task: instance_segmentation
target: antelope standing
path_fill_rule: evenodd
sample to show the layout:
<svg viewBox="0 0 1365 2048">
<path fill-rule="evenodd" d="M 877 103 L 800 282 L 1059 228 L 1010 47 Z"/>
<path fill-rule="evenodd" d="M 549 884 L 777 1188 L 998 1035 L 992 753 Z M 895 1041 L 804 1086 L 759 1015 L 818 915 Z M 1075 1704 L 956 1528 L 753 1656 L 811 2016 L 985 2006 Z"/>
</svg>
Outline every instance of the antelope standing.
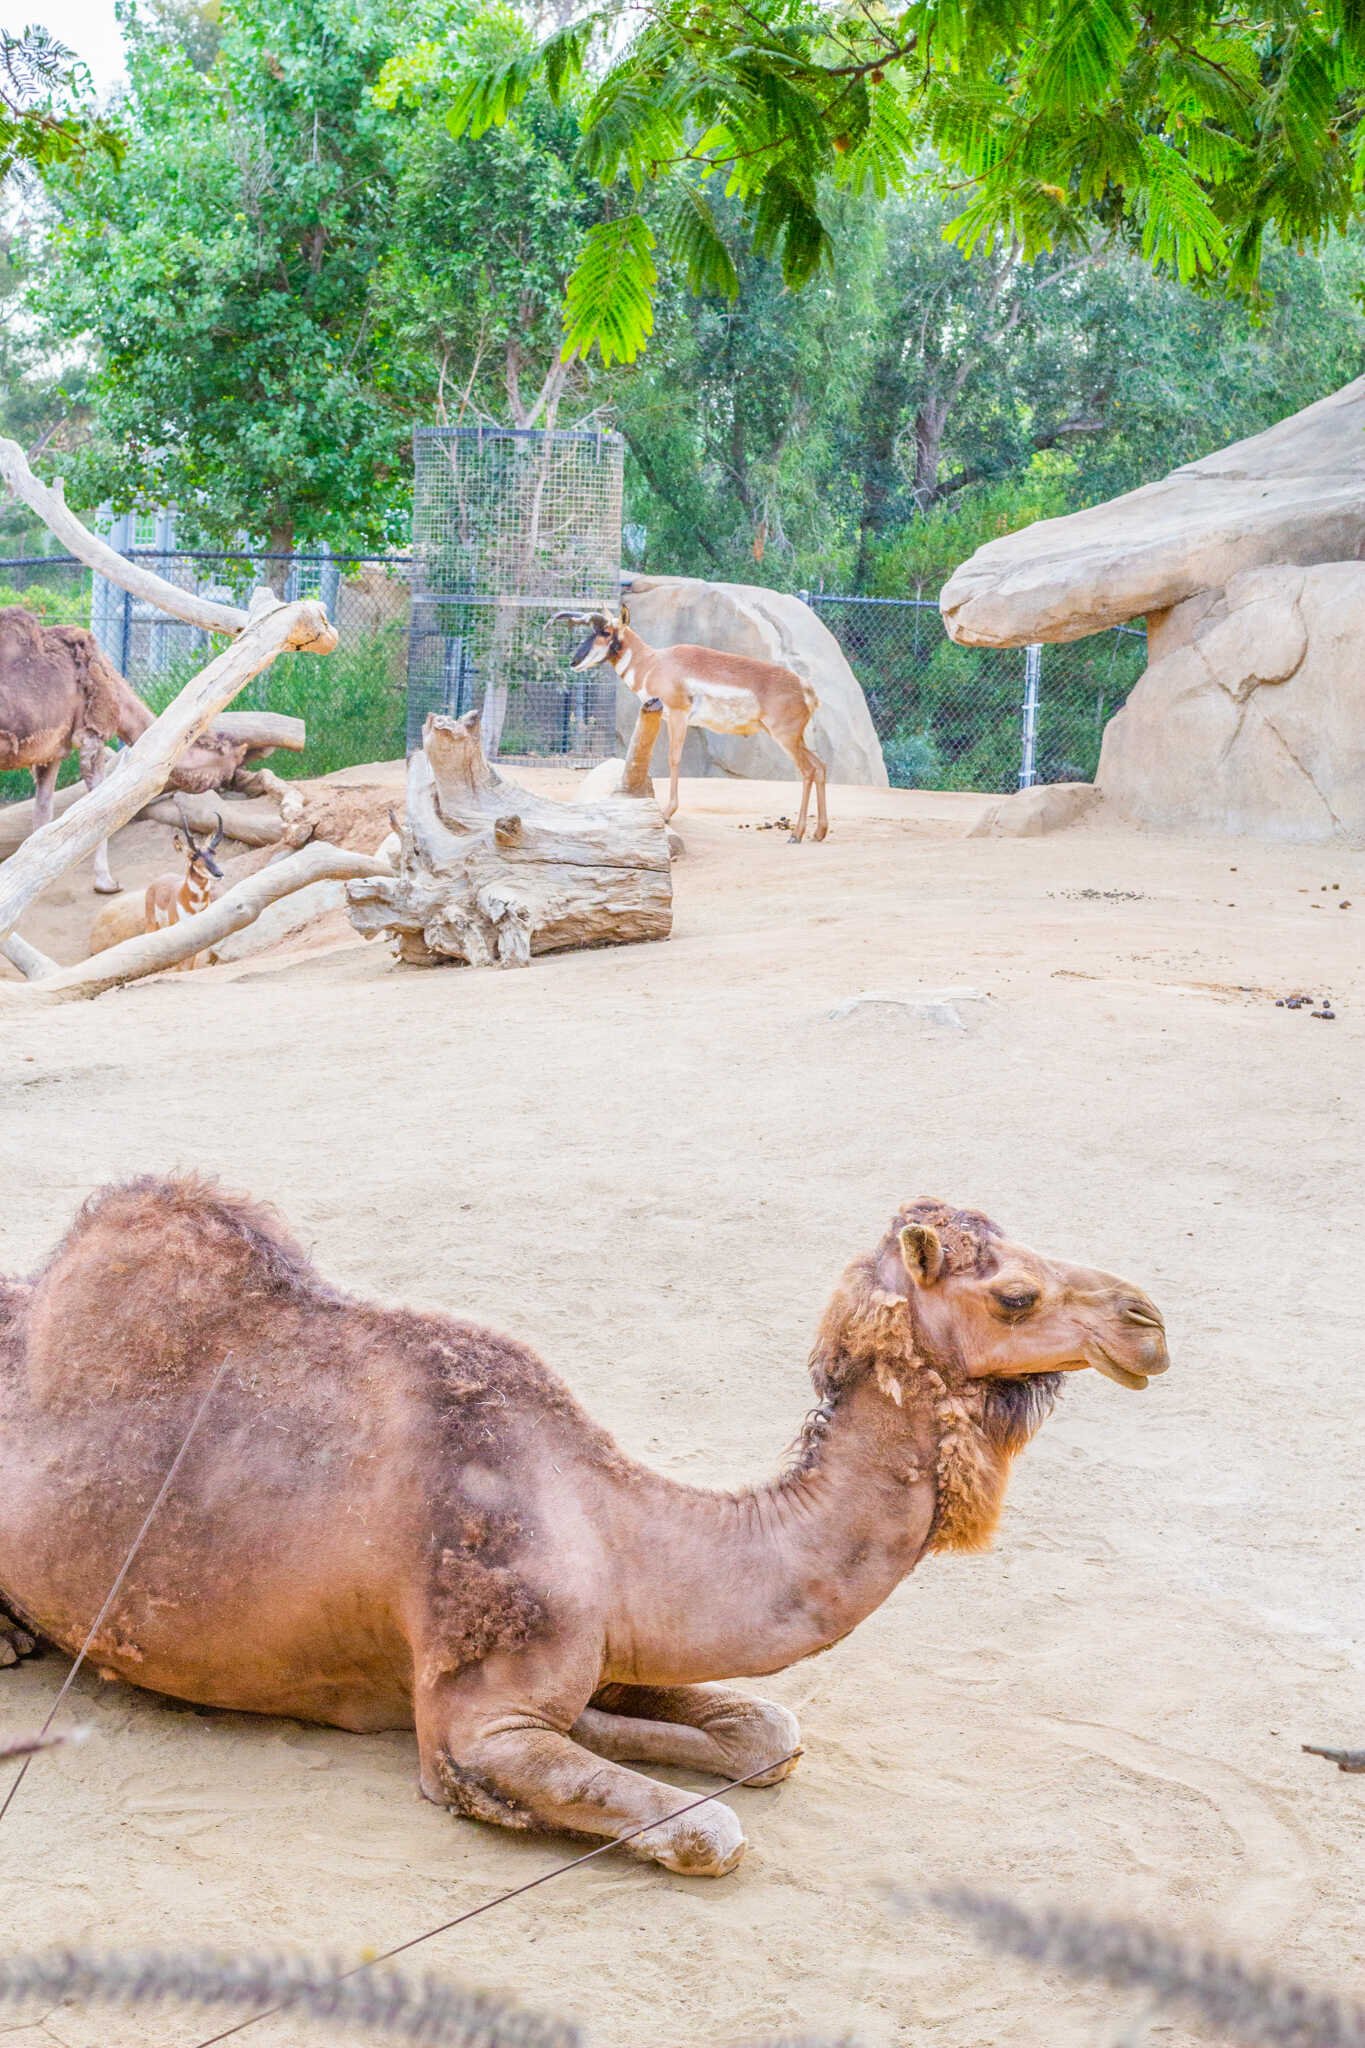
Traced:
<svg viewBox="0 0 1365 2048">
<path fill-rule="evenodd" d="M 746 736 L 766 730 L 793 759 L 802 778 L 801 808 L 791 838 L 798 843 L 804 837 L 812 787 L 817 795 L 816 841 L 823 840 L 828 830 L 825 790 L 826 766 L 806 743 L 807 728 L 819 705 L 812 687 L 786 666 L 690 644 L 653 649 L 629 625 L 629 605 L 622 603 L 619 614 L 559 612 L 551 623 L 563 620 L 587 626 L 590 632 L 571 658 L 574 672 L 608 663 L 639 699 L 661 699 L 668 730 L 670 789 L 664 817 L 670 820 L 679 807 L 678 775 L 687 728 L 691 724 L 722 733 Z"/>
<path fill-rule="evenodd" d="M 213 837 L 204 845 L 195 839 L 182 810 L 182 830 L 174 835 L 173 845 L 176 851 L 184 854 L 186 863 L 183 874 L 172 872 L 160 876 L 147 886 L 145 898 L 145 929 L 150 932 L 171 926 L 206 909 L 213 899 L 213 881 L 223 879 L 223 872 L 213 856 L 225 833 L 220 815 Z M 194 969 L 202 955 L 195 954 L 178 963 L 178 969 Z"/>
</svg>

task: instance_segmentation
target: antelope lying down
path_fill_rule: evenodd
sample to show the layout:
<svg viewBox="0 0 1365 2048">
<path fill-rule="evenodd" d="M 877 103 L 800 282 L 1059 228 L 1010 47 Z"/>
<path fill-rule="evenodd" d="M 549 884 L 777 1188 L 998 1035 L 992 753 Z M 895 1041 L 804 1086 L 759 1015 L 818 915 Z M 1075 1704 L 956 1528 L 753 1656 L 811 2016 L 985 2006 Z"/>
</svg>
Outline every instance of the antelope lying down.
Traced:
<svg viewBox="0 0 1365 2048">
<path fill-rule="evenodd" d="M 551 622 L 568 621 L 589 627 L 588 636 L 575 651 L 570 667 L 578 672 L 607 662 L 641 701 L 653 697 L 662 701 L 668 732 L 670 791 L 663 817 L 670 820 L 678 809 L 679 766 L 688 725 L 743 736 L 766 730 L 793 759 L 802 777 L 802 800 L 792 839 L 799 842 L 805 835 L 812 786 L 817 800 L 816 841 L 823 840 L 828 831 L 825 765 L 807 744 L 806 733 L 819 704 L 813 688 L 792 670 L 781 665 L 690 644 L 653 649 L 629 626 L 629 605 L 622 603 L 619 614 L 559 612 Z"/>
<path fill-rule="evenodd" d="M 182 810 L 182 829 L 174 835 L 173 844 L 176 851 L 185 855 L 184 874 L 172 872 L 161 875 L 147 886 L 145 897 L 145 929 L 150 932 L 171 926 L 204 910 L 213 899 L 213 882 L 223 880 L 223 871 L 213 857 L 225 834 L 220 814 L 213 837 L 204 845 L 195 839 Z M 202 955 L 196 954 L 178 963 L 178 970 L 194 969 Z"/>
</svg>

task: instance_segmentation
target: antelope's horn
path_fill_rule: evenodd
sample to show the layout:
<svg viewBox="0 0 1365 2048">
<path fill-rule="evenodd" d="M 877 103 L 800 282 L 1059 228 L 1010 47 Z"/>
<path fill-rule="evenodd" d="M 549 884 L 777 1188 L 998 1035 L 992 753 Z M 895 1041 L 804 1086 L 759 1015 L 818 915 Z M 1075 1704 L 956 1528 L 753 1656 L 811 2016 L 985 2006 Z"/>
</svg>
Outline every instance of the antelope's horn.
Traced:
<svg viewBox="0 0 1365 2048">
<path fill-rule="evenodd" d="M 206 849 L 210 854 L 217 848 L 224 836 L 224 826 L 220 811 L 216 813 L 217 827 Z"/>
<path fill-rule="evenodd" d="M 555 612 L 548 623 L 570 622 L 580 624 L 590 624 L 589 616 L 581 612 L 569 610 Z"/>
</svg>

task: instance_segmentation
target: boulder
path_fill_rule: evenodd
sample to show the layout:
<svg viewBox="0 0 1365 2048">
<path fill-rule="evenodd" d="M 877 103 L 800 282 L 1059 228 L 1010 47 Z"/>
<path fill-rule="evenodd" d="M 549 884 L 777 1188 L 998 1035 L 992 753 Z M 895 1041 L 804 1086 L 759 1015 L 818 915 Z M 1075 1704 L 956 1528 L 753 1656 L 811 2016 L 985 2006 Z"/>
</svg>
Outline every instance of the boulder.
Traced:
<svg viewBox="0 0 1365 2048">
<path fill-rule="evenodd" d="M 637 577 L 627 592 L 632 625 L 651 646 L 692 643 L 784 664 L 813 684 L 820 706 L 810 730 L 811 744 L 826 764 L 831 782 L 888 787 L 888 774 L 864 694 L 833 635 L 799 598 L 755 586 L 708 582 L 701 579 Z M 683 776 L 726 774 L 740 778 L 799 781 L 793 761 L 765 732 L 749 739 L 693 728 L 688 732 L 681 768 Z M 617 733 L 623 751 L 627 748 L 639 711 L 639 700 L 622 684 L 618 690 Z M 665 735 L 660 735 L 651 764 L 655 776 L 667 773 Z"/>
<path fill-rule="evenodd" d="M 1244 570 L 1275 563 L 1316 564 L 1356 560 L 1365 536 L 1365 383 L 1365 376 L 1262 433 L 1177 469 L 1165 478 L 1088 510 L 1034 525 L 986 544 L 953 574 L 939 596 L 948 634 L 966 644 L 997 646 L 1069 641 L 1145 614 L 1161 613 L 1203 591 L 1221 591 Z"/>
<path fill-rule="evenodd" d="M 1104 734 L 1097 784 L 1107 803 L 1133 821 L 1168 829 L 1250 835 L 1289 841 L 1363 840 L 1365 827 L 1365 564 L 1343 561 L 1306 567 L 1279 563 L 1234 575 L 1222 595 L 1202 593 L 1168 613 L 1154 639 L 1152 663 Z"/>
<path fill-rule="evenodd" d="M 1100 801 L 1100 793 L 1094 785 L 1080 781 L 1035 785 L 1004 796 L 987 809 L 969 831 L 968 837 L 1021 837 L 1036 836 L 1064 829 L 1075 824 L 1094 810 Z"/>
</svg>

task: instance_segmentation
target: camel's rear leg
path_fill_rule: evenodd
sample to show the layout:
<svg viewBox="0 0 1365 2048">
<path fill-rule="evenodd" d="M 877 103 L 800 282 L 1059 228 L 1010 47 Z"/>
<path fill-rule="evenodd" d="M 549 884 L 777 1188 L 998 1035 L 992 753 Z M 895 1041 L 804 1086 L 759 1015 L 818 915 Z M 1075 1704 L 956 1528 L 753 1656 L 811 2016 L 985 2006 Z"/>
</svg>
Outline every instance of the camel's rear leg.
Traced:
<svg viewBox="0 0 1365 2048">
<path fill-rule="evenodd" d="M 799 1723 L 787 1708 L 717 1684 L 669 1688 L 611 1685 L 600 1691 L 573 1727 L 573 1735 L 584 1747 L 613 1760 L 680 1766 L 760 1787 L 780 1782 L 795 1769 L 801 1752 Z"/>
<path fill-rule="evenodd" d="M 509 1827 L 614 1839 L 633 1834 L 625 1845 L 633 1854 L 684 1875 L 722 1876 L 735 1866 L 747 1845 L 737 1815 L 720 1801 L 710 1801 L 674 1819 L 678 1808 L 692 1804 L 688 1794 L 593 1755 L 558 1728 L 531 1724 L 523 1709 L 482 1696 L 474 1719 L 466 1702 L 433 1698 L 418 1704 L 418 1732 L 423 1792 L 467 1817 Z"/>
</svg>

